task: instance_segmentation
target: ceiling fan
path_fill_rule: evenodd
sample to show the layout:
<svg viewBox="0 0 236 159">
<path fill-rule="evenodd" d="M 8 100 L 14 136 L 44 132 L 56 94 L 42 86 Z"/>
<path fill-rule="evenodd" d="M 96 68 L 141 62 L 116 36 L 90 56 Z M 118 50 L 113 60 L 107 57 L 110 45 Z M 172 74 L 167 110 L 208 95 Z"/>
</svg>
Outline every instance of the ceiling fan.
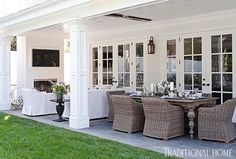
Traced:
<svg viewBox="0 0 236 159">
<path fill-rule="evenodd" d="M 120 14 L 116 13 L 112 13 L 112 14 L 105 15 L 105 16 L 117 18 L 123 18 L 129 20 L 139 21 L 144 22 L 149 22 L 153 20 L 151 19 L 145 18 L 133 16 Z"/>
</svg>

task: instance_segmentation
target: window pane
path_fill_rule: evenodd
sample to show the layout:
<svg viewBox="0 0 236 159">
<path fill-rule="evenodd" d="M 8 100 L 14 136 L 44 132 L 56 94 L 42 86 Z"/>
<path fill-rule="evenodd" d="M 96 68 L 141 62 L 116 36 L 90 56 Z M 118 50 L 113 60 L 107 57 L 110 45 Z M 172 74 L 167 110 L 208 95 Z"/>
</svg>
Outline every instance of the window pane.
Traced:
<svg viewBox="0 0 236 159">
<path fill-rule="evenodd" d="M 192 54 L 192 38 L 187 38 L 189 39 L 184 39 L 184 53 L 185 55 Z"/>
<path fill-rule="evenodd" d="M 122 59 L 118 59 L 118 72 L 124 72 L 124 60 Z"/>
<path fill-rule="evenodd" d="M 219 74 L 212 74 L 212 91 L 221 91 L 221 75 Z"/>
<path fill-rule="evenodd" d="M 222 55 L 223 61 L 222 59 L 223 65 L 223 72 L 232 72 L 232 54 L 228 54 L 226 55 Z"/>
<path fill-rule="evenodd" d="M 221 104 L 221 93 L 212 93 L 212 97 L 214 97 L 219 98 L 216 100 L 216 104 Z"/>
<path fill-rule="evenodd" d="M 177 55 L 176 54 L 176 40 L 167 40 L 167 56 Z"/>
<path fill-rule="evenodd" d="M 98 59 L 98 48 L 93 48 L 93 59 Z"/>
<path fill-rule="evenodd" d="M 124 62 L 124 72 L 129 72 L 130 70 L 130 66 L 129 59 L 125 59 Z"/>
<path fill-rule="evenodd" d="M 101 58 L 106 59 L 107 59 L 107 47 L 103 47 L 103 57 Z"/>
<path fill-rule="evenodd" d="M 171 58 L 167 58 L 167 71 L 170 72 L 175 72 L 176 70 L 176 58 L 174 57 L 169 57 Z"/>
<path fill-rule="evenodd" d="M 184 59 L 184 71 L 187 72 L 192 72 L 192 56 L 185 56 Z"/>
<path fill-rule="evenodd" d="M 232 52 L 232 34 L 228 34 L 230 35 L 223 35 L 222 38 L 222 51 L 223 53 Z"/>
<path fill-rule="evenodd" d="M 119 58 L 123 58 L 123 45 L 119 45 L 118 48 L 118 56 Z"/>
<path fill-rule="evenodd" d="M 108 60 L 108 72 L 113 72 L 113 61 L 112 60 Z"/>
<path fill-rule="evenodd" d="M 114 47 L 110 46 L 108 48 L 108 57 L 109 59 L 113 58 L 113 48 Z"/>
<path fill-rule="evenodd" d="M 226 100 L 232 99 L 232 94 L 230 93 L 224 93 L 223 96 L 223 102 L 228 101 Z"/>
<path fill-rule="evenodd" d="M 103 84 L 105 85 L 109 84 L 107 83 L 108 81 L 107 82 L 108 78 L 106 73 L 105 72 L 103 75 Z"/>
<path fill-rule="evenodd" d="M 129 44 L 125 45 L 124 46 L 124 58 L 129 58 L 130 57 L 130 53 Z"/>
<path fill-rule="evenodd" d="M 176 74 L 174 73 L 168 73 L 167 76 L 167 81 L 170 82 L 174 82 L 176 86 Z"/>
<path fill-rule="evenodd" d="M 212 53 L 220 53 L 221 51 L 221 36 L 219 35 L 215 36 L 212 36 L 211 40 L 212 48 Z"/>
<path fill-rule="evenodd" d="M 202 38 L 200 37 L 195 38 L 193 39 L 194 47 L 194 54 L 202 54 Z"/>
<path fill-rule="evenodd" d="M 107 68 L 108 70 L 107 65 L 107 60 L 103 60 L 103 72 L 107 72 Z"/>
<path fill-rule="evenodd" d="M 98 74 L 97 73 L 93 73 L 93 85 L 98 85 Z"/>
<path fill-rule="evenodd" d="M 223 91 L 233 92 L 232 91 L 232 74 L 223 74 Z"/>
<path fill-rule="evenodd" d="M 136 46 L 136 57 L 143 57 L 143 43 L 137 43 Z"/>
<path fill-rule="evenodd" d="M 212 55 L 212 72 L 221 72 L 220 67 L 221 69 L 221 65 L 219 64 L 221 64 L 220 59 L 220 55 Z"/>
<path fill-rule="evenodd" d="M 113 84 L 113 74 L 109 73 L 108 76 L 108 84 L 111 85 Z"/>
<path fill-rule="evenodd" d="M 193 67 L 193 71 L 196 72 L 202 72 L 202 56 L 194 56 Z"/>
<path fill-rule="evenodd" d="M 197 88 L 198 90 L 202 90 L 202 74 L 194 74 L 194 88 Z"/>
<path fill-rule="evenodd" d="M 118 84 L 119 86 L 123 86 L 124 78 L 123 74 L 121 73 L 119 73 L 118 76 Z"/>
<path fill-rule="evenodd" d="M 143 73 L 138 73 L 136 76 L 136 87 L 143 87 L 143 83 L 144 79 Z"/>
<path fill-rule="evenodd" d="M 187 90 L 192 90 L 192 74 L 185 74 L 184 77 L 184 89 Z"/>
<path fill-rule="evenodd" d="M 139 72 L 143 72 L 143 58 L 137 58 L 136 61 L 136 71 Z"/>
<path fill-rule="evenodd" d="M 128 73 L 124 74 L 124 85 L 125 87 L 129 87 L 130 85 L 130 74 L 126 74 Z"/>
<path fill-rule="evenodd" d="M 98 61 L 93 61 L 93 72 L 98 72 Z"/>
</svg>

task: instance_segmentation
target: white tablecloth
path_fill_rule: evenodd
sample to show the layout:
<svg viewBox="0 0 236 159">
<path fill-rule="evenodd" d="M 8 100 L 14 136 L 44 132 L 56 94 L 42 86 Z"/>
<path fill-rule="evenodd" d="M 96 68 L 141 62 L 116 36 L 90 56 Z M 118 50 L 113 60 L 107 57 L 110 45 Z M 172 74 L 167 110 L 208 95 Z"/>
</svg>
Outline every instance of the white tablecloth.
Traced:
<svg viewBox="0 0 236 159">
<path fill-rule="evenodd" d="M 89 119 L 94 119 L 103 118 L 108 116 L 108 112 L 109 110 L 107 98 L 106 92 L 108 91 L 112 91 L 123 90 L 121 89 L 102 89 L 96 90 L 98 89 L 88 90 L 88 111 Z M 69 105 L 67 105 L 66 104 L 65 109 L 63 116 L 65 117 L 69 117 Z"/>
<path fill-rule="evenodd" d="M 90 119 L 103 118 L 108 116 L 108 111 L 109 111 L 107 99 L 106 92 L 106 90 L 89 90 L 88 95 L 88 111 L 89 117 Z"/>
</svg>

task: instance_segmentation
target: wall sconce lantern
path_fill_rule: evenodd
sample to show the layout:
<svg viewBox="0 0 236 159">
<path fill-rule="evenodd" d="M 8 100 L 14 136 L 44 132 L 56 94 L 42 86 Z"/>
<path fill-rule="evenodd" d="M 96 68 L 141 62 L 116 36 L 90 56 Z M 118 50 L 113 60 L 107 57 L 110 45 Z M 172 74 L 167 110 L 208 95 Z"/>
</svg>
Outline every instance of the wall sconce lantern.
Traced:
<svg viewBox="0 0 236 159">
<path fill-rule="evenodd" d="M 154 54 L 155 52 L 155 45 L 153 41 L 153 37 L 151 35 L 148 45 L 148 54 Z"/>
</svg>

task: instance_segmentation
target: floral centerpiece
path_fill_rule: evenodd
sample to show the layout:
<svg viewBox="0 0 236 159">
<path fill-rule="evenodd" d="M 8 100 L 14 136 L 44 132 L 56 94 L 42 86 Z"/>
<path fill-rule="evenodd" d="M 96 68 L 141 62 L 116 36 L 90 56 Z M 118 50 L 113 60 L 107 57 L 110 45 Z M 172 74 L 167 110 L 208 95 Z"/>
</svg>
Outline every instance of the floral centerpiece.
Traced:
<svg viewBox="0 0 236 159">
<path fill-rule="evenodd" d="M 51 88 L 52 88 L 52 91 L 55 96 L 56 97 L 58 101 L 62 101 L 63 100 L 63 96 L 68 93 L 68 88 L 69 86 L 62 82 L 57 82 L 59 83 L 54 83 Z"/>
<path fill-rule="evenodd" d="M 169 88 L 170 83 L 167 81 L 163 81 L 165 80 L 158 82 L 156 85 L 156 92 L 155 93 L 159 95 L 168 95 L 168 94 L 170 91 L 170 86 Z"/>
</svg>

